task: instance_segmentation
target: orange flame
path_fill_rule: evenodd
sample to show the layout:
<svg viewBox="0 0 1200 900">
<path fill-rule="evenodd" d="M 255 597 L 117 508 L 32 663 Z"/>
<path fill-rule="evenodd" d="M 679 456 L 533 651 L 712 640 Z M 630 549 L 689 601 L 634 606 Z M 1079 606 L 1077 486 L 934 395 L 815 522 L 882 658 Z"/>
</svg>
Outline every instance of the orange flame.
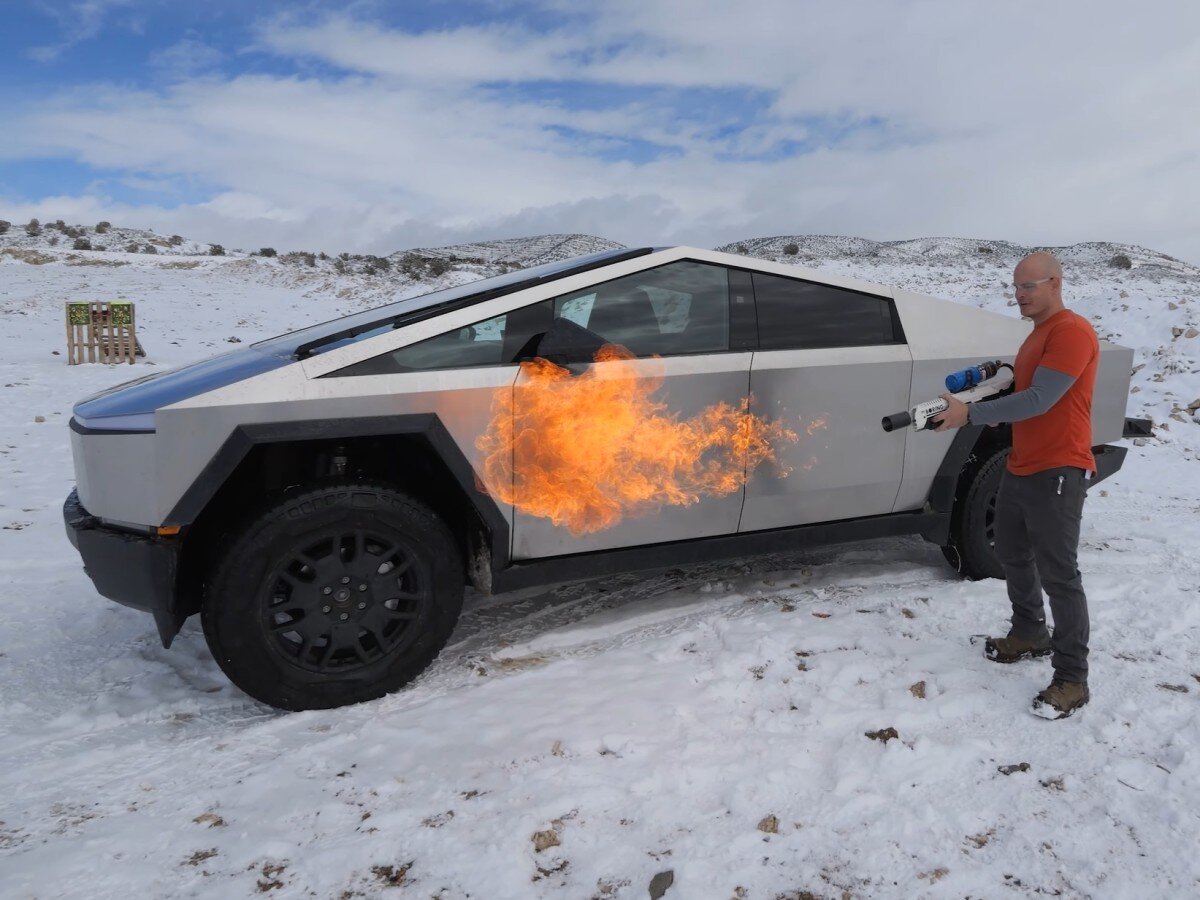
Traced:
<svg viewBox="0 0 1200 900">
<path fill-rule="evenodd" d="M 766 461 L 774 463 L 781 478 L 791 471 L 777 460 L 776 444 L 797 441 L 799 436 L 779 421 L 770 422 L 748 411 L 749 397 L 736 407 L 722 401 L 685 420 L 669 412 L 665 403 L 652 397 L 662 385 L 663 377 L 647 377 L 635 367 L 633 355 L 623 348 L 607 344 L 594 358 L 609 365 L 591 367 L 578 376 L 542 358 L 521 364 L 526 381 L 514 389 L 498 389 L 493 399 L 491 425 L 476 443 L 484 458 L 480 485 L 498 499 L 531 515 L 546 518 L 577 536 L 609 529 L 627 516 L 643 515 L 667 505 L 689 506 L 706 496 L 722 496 L 742 488 L 749 474 Z M 809 423 L 809 433 L 824 426 L 824 421 Z"/>
</svg>

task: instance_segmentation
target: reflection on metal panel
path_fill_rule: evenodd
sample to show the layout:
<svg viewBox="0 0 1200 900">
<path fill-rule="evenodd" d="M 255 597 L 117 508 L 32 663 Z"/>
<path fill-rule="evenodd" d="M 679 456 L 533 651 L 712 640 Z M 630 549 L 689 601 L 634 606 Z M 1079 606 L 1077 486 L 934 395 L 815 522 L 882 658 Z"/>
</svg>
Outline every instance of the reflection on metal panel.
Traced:
<svg viewBox="0 0 1200 900">
<path fill-rule="evenodd" d="M 138 525 L 154 525 L 161 521 L 156 515 L 154 483 L 156 440 L 154 433 L 136 434 L 81 434 L 71 431 L 71 441 L 80 503 L 91 514 L 107 520 Z"/>
<path fill-rule="evenodd" d="M 782 419 L 800 434 L 800 440 L 786 450 L 784 460 L 793 470 L 786 478 L 772 477 L 765 469 L 750 476 L 740 531 L 751 531 L 892 512 L 902 474 L 907 433 L 882 434 L 878 422 L 889 410 L 907 407 L 912 363 L 905 345 L 755 352 L 751 371 L 752 413 Z"/>
<path fill-rule="evenodd" d="M 1100 357 L 1095 386 L 1092 413 L 1093 446 L 1121 439 L 1123 435 L 1130 378 L 1133 362 L 1133 349 L 1100 341 Z"/>
</svg>

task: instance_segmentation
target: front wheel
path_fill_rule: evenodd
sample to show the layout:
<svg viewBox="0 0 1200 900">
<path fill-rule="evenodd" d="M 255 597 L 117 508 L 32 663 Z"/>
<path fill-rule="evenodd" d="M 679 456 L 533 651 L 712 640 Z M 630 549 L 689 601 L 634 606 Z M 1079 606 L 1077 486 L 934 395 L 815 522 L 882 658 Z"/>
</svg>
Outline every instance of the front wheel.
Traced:
<svg viewBox="0 0 1200 900">
<path fill-rule="evenodd" d="M 390 488 L 371 484 L 333 484 L 284 498 L 258 517 L 228 545 L 205 594 L 201 616 L 206 639 L 216 661 L 233 683 L 257 700 L 288 710 L 330 708 L 377 698 L 406 684 L 432 663 L 449 637 L 461 609 L 464 587 L 463 567 L 458 547 L 446 525 L 429 508 Z"/>
<path fill-rule="evenodd" d="M 951 526 L 951 545 L 942 548 L 947 560 L 965 576 L 974 580 L 986 578 L 1004 578 L 1004 571 L 994 550 L 995 540 L 994 524 L 999 485 L 1011 448 L 1004 448 L 990 457 L 970 476 L 961 483 Z"/>
</svg>

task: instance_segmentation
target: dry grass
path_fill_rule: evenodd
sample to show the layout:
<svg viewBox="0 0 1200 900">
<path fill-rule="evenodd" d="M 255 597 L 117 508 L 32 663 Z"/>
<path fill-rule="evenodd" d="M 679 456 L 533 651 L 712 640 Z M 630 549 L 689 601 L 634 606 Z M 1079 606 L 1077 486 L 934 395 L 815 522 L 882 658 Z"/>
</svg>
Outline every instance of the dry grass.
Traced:
<svg viewBox="0 0 1200 900">
<path fill-rule="evenodd" d="M 40 251 L 15 248 L 4 248 L 0 250 L 0 256 L 7 256 L 30 264 L 39 265 L 47 264 L 56 260 L 55 256 L 39 252 Z"/>
</svg>

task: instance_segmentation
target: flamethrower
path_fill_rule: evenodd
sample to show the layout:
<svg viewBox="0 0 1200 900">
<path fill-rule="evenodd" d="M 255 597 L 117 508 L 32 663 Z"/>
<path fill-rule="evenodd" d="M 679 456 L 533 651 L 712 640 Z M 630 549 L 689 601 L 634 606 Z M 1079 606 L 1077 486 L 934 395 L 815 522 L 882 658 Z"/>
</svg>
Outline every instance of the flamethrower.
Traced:
<svg viewBox="0 0 1200 900">
<path fill-rule="evenodd" d="M 970 403 L 991 398 L 1002 393 L 1013 384 L 1013 371 L 1010 365 L 997 360 L 984 362 L 972 367 L 952 373 L 945 378 L 945 385 L 954 397 L 965 403 Z M 882 429 L 887 432 L 910 425 L 916 431 L 935 428 L 935 419 L 949 407 L 946 400 L 940 398 L 920 403 L 909 410 L 886 416 L 882 419 Z"/>
</svg>

